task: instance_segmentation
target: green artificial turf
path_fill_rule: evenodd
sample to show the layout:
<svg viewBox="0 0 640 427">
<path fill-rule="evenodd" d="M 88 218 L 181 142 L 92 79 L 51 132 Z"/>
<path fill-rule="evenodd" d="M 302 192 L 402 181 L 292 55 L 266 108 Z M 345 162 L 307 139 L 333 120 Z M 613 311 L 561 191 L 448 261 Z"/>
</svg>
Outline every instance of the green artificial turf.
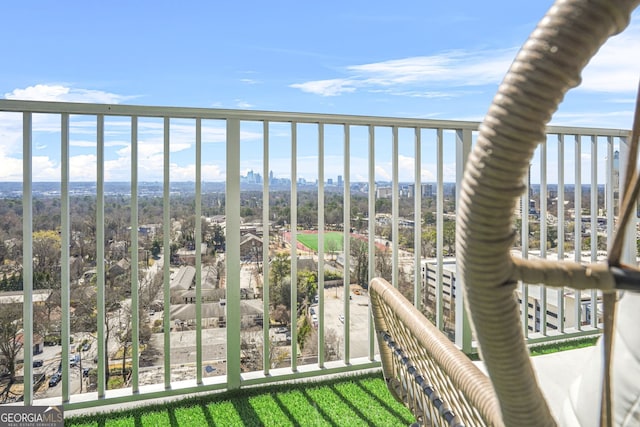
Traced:
<svg viewBox="0 0 640 427">
<path fill-rule="evenodd" d="M 531 356 L 535 356 L 570 350 L 587 347 L 595 345 L 599 337 L 597 336 L 564 341 L 548 344 L 542 344 L 530 347 L 530 352 Z"/>
<path fill-rule="evenodd" d="M 65 420 L 65 425 L 75 427 L 174 426 L 315 426 L 407 426 L 415 420 L 407 409 L 392 398 L 380 373 L 361 376 L 333 379 L 328 381 L 273 385 L 188 399 L 163 405 L 155 405 L 119 412 L 113 412 L 89 416 L 74 417 Z"/>
<path fill-rule="evenodd" d="M 331 246 L 327 243 L 330 241 L 336 242 L 334 246 L 336 251 L 342 251 L 343 245 L 343 232 L 329 231 L 331 232 L 325 232 L 325 248 L 324 246 L 325 253 L 328 253 Z M 297 240 L 305 246 L 312 250 L 316 252 L 318 251 L 318 233 L 297 233 Z"/>
</svg>

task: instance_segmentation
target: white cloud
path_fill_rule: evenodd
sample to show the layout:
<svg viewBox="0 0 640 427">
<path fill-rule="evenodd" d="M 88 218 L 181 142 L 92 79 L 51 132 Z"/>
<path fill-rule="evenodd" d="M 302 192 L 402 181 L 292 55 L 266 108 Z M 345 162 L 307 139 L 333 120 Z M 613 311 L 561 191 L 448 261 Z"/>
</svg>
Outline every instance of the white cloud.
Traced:
<svg viewBox="0 0 640 427">
<path fill-rule="evenodd" d="M 506 72 L 515 54 L 515 49 L 504 49 L 489 51 L 472 51 L 456 50 L 430 56 L 411 57 L 368 64 L 347 67 L 348 70 L 362 76 L 367 84 L 384 86 L 414 83 L 445 83 L 452 86 L 474 86 L 498 83 Z"/>
<path fill-rule="evenodd" d="M 405 90 L 383 89 L 377 89 L 369 91 L 372 93 L 381 93 L 391 95 L 400 96 L 404 96 L 416 98 L 434 99 L 455 98 L 461 97 L 465 95 L 469 95 L 469 91 L 451 91 L 447 92 L 443 91 L 437 91 Z"/>
<path fill-rule="evenodd" d="M 347 77 L 292 84 L 289 86 L 303 91 L 324 96 L 334 96 L 355 91 L 362 88 L 374 91 L 389 87 L 412 88 L 393 91 L 393 94 L 409 96 L 440 97 L 452 96 L 448 89 L 459 87 L 481 86 L 488 84 L 498 84 L 506 72 L 515 55 L 516 49 L 503 49 L 499 50 L 475 51 L 455 50 L 428 56 L 411 57 L 358 65 L 346 66 Z M 447 87 L 446 91 L 432 89 Z"/>
<path fill-rule="evenodd" d="M 388 93 L 394 95 L 430 98 L 459 97 L 470 94 L 455 89 L 489 85 L 497 85 L 506 73 L 518 50 L 514 47 L 502 49 L 474 51 L 462 49 L 442 52 L 436 54 L 395 59 L 365 64 L 349 65 L 344 68 L 344 76 L 338 78 L 314 80 L 290 85 L 290 87 L 322 96 L 336 96 L 361 90 Z M 583 72 L 583 81 L 579 90 L 596 92 L 629 93 L 635 94 L 638 83 L 637 71 L 640 67 L 640 23 L 633 22 L 624 32 L 608 41 L 594 57 Z"/>
<path fill-rule="evenodd" d="M 375 168 L 375 179 L 378 180 L 390 181 L 391 179 L 391 175 L 388 171 L 391 169 L 384 167 L 380 165 L 376 165 Z"/>
<path fill-rule="evenodd" d="M 633 118 L 633 110 L 622 110 L 620 111 L 601 112 L 595 111 L 573 112 L 567 112 L 561 111 L 555 114 L 550 125 L 565 126 L 573 126 L 596 127 L 623 129 L 630 129 Z M 597 109 L 597 105 L 594 107 Z"/>
<path fill-rule="evenodd" d="M 125 96 L 98 90 L 74 88 L 60 85 L 37 84 L 39 85 L 30 86 L 26 88 L 17 88 L 10 92 L 4 95 L 6 99 L 47 101 L 70 102 L 95 103 L 116 104 L 129 99 L 136 98 L 133 96 Z"/>
<path fill-rule="evenodd" d="M 191 164 L 183 166 L 173 163 L 170 166 L 170 176 L 173 181 L 193 181 L 195 178 L 195 165 Z"/>
<path fill-rule="evenodd" d="M 424 182 L 429 182 L 436 181 L 436 177 L 431 171 L 424 169 L 422 169 L 421 172 L 421 181 Z"/>
<path fill-rule="evenodd" d="M 345 93 L 353 92 L 357 89 L 353 86 L 359 83 L 355 80 L 345 79 L 331 79 L 327 80 L 310 81 L 303 83 L 292 84 L 290 87 L 299 89 L 305 92 L 311 93 L 323 96 L 336 96 Z"/>
<path fill-rule="evenodd" d="M 23 175 L 22 168 L 23 164 L 21 159 L 11 157 L 7 157 L 3 154 L 0 154 L 0 161 L 2 165 L 2 168 L 0 168 L 0 179 L 3 181 L 22 181 Z"/>
<path fill-rule="evenodd" d="M 254 107 L 254 105 L 249 103 L 245 101 L 240 99 L 236 99 L 235 101 L 238 108 L 244 108 L 246 109 Z"/>
<path fill-rule="evenodd" d="M 225 171 L 223 171 L 219 165 L 209 164 L 205 165 L 202 165 L 202 170 L 201 172 L 203 180 L 208 181 L 213 181 L 220 180 L 225 178 Z"/>
<path fill-rule="evenodd" d="M 60 116 L 51 114 L 34 114 L 33 119 L 33 144 L 39 155 L 33 157 L 33 179 L 37 181 L 54 181 L 60 179 Z M 77 149 L 71 152 L 70 161 L 71 180 L 91 181 L 96 179 L 96 121 L 94 117 L 72 116 L 70 123 L 70 146 Z M 105 180 L 128 180 L 130 176 L 131 148 L 130 135 L 130 119 L 108 118 L 105 122 Z M 162 120 L 142 119 L 138 123 L 138 154 L 139 180 L 163 179 L 164 125 Z M 0 112 L 0 164 L 4 165 L 0 170 L 0 181 L 22 181 L 22 114 Z M 118 102 L 131 97 L 91 90 L 43 84 L 15 89 L 4 96 L 9 99 L 110 103 Z M 171 169 L 172 179 L 195 178 L 193 161 L 178 160 L 173 154 L 193 149 L 195 142 L 195 120 L 172 120 L 170 126 Z M 226 130 L 223 121 L 204 121 L 202 128 L 202 144 L 221 143 L 226 142 Z M 203 165 L 203 176 L 207 179 L 219 179 L 225 174 L 219 165 Z M 262 133 L 246 129 L 241 131 L 242 141 L 261 139 Z M 90 149 L 88 153 L 80 149 Z"/>
<path fill-rule="evenodd" d="M 70 181 L 95 181 L 97 176 L 96 172 L 97 158 L 95 154 L 85 154 L 70 157 L 69 161 L 70 177 Z M 59 172 L 57 176 L 59 179 Z M 108 175 L 108 172 L 104 173 Z"/>
<path fill-rule="evenodd" d="M 608 40 L 583 71 L 583 80 L 579 90 L 584 90 L 600 92 L 613 92 L 617 93 L 628 92 L 635 95 L 638 87 L 638 70 L 640 70 L 640 32 L 640 23 L 633 23 L 622 33 Z"/>
</svg>

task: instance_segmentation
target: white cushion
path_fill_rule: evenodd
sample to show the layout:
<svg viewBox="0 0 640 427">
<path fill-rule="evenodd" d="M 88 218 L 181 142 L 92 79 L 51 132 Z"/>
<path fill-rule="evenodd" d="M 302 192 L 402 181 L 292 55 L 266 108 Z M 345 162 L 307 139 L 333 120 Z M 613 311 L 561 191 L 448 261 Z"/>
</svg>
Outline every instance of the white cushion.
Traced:
<svg viewBox="0 0 640 427">
<path fill-rule="evenodd" d="M 626 292 L 619 302 L 617 308 L 612 367 L 612 377 L 614 421 L 614 425 L 623 427 L 640 426 L 640 332 L 640 294 Z M 569 387 L 567 399 L 564 403 L 562 413 L 559 421 L 562 426 L 573 427 L 599 426 L 599 417 L 601 402 L 602 370 L 603 348 L 601 339 L 589 354 L 583 365 L 581 374 L 575 379 Z"/>
</svg>

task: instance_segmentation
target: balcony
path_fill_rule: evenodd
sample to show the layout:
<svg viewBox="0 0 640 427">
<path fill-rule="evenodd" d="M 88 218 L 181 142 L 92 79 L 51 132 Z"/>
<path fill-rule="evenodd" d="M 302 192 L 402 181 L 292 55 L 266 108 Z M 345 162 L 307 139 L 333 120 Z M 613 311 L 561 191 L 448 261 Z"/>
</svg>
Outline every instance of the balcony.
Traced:
<svg viewBox="0 0 640 427">
<path fill-rule="evenodd" d="M 375 117 L 0 100 L 0 130 L 21 146 L 22 164 L 12 182 L 1 185 L 6 228 L 3 289 L 2 310 L 13 331 L 4 341 L 13 343 L 14 363 L 8 363 L 5 403 L 21 399 L 27 404 L 63 404 L 66 409 L 94 408 L 131 400 L 149 400 L 215 390 L 227 390 L 380 368 L 367 292 L 369 278 L 384 276 L 420 309 L 466 353 L 474 353 L 474 340 L 451 262 L 455 255 L 456 190 L 479 123 Z M 546 141 L 536 152 L 515 222 L 519 230 L 514 251 L 524 256 L 597 262 L 612 235 L 620 184 L 619 171 L 626 158 L 627 130 L 549 127 Z M 522 283 L 519 293 L 524 331 L 531 344 L 600 334 L 599 294 L 553 291 Z M 56 164 L 42 164 L 37 147 L 56 144 L 60 158 Z M 79 168 L 89 171 L 96 179 L 82 183 L 75 178 Z M 635 260 L 635 222 L 626 251 Z M 40 177 L 53 170 L 58 178 L 43 183 Z"/>
</svg>

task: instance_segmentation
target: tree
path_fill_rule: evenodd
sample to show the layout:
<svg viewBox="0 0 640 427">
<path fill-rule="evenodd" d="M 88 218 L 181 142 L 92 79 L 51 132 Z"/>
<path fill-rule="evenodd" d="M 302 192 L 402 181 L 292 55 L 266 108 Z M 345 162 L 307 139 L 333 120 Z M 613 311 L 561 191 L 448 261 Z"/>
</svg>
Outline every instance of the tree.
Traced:
<svg viewBox="0 0 640 427">
<path fill-rule="evenodd" d="M 273 320 L 279 323 L 288 325 L 290 322 L 290 311 L 288 307 L 282 304 L 277 304 L 274 308 L 271 314 Z"/>
<path fill-rule="evenodd" d="M 310 336 L 312 329 L 311 325 L 309 321 L 308 316 L 302 315 L 297 323 L 298 323 L 297 336 L 297 342 L 301 350 L 304 350 L 307 340 Z"/>
<path fill-rule="evenodd" d="M 437 244 L 437 236 L 436 227 L 432 226 L 428 226 L 422 233 L 421 238 L 421 249 L 423 257 L 430 257 L 435 256 L 436 252 Z"/>
<path fill-rule="evenodd" d="M 336 253 L 338 252 L 338 242 L 334 239 L 327 239 L 326 242 L 326 247 L 327 251 L 330 255 L 331 259 L 331 261 L 334 261 L 336 257 Z"/>
<path fill-rule="evenodd" d="M 399 270 L 398 284 L 398 288 L 402 295 L 410 301 L 413 301 L 414 291 L 414 285 L 413 281 L 414 271 L 415 271 L 413 265 L 408 273 L 403 269 Z"/>
<path fill-rule="evenodd" d="M 61 246 L 61 237 L 57 231 L 50 230 L 44 231 L 37 231 L 33 233 L 33 246 L 34 268 L 34 276 L 55 276 L 60 262 Z"/>
<path fill-rule="evenodd" d="M 140 289 L 138 293 L 139 297 L 139 304 L 141 308 L 147 309 L 151 307 L 152 303 L 156 300 L 159 293 L 163 286 L 163 277 L 158 270 L 153 269 L 148 272 L 146 279 L 144 276 L 145 272 L 141 270 L 139 272 L 140 278 L 139 276 Z"/>
<path fill-rule="evenodd" d="M 154 239 L 152 243 L 151 252 L 153 257 L 157 259 L 159 255 L 161 252 L 161 243 L 159 239 Z"/>
<path fill-rule="evenodd" d="M 285 254 L 277 254 L 275 258 L 271 261 L 270 274 L 271 292 L 270 296 L 271 300 L 274 305 L 282 304 L 289 308 L 291 307 L 290 297 L 291 293 L 290 287 L 291 279 L 290 277 L 291 273 L 290 257 Z"/>
<path fill-rule="evenodd" d="M 226 243 L 224 231 L 220 224 L 213 224 L 211 227 L 211 242 L 216 252 L 225 250 Z"/>
<path fill-rule="evenodd" d="M 351 257 L 354 263 L 353 267 L 356 283 L 362 286 L 366 287 L 368 283 L 368 242 L 355 238 L 351 238 L 350 241 L 351 253 Z M 345 287 L 349 287 L 349 283 L 344 283 Z"/>
<path fill-rule="evenodd" d="M 456 224 L 454 220 L 445 220 L 443 223 L 443 247 L 446 248 L 446 253 L 449 255 L 455 255 L 455 246 L 456 228 Z"/>
<path fill-rule="evenodd" d="M 547 229 L 547 242 L 549 247 L 552 248 L 556 248 L 558 244 L 557 226 L 548 226 Z"/>
<path fill-rule="evenodd" d="M 290 258 L 288 255 L 282 253 L 278 253 L 271 262 L 270 272 L 271 276 L 271 282 L 276 285 L 282 282 L 285 277 L 289 276 L 291 271 Z"/>
<path fill-rule="evenodd" d="M 127 305 L 118 311 L 118 320 L 119 324 L 115 336 L 119 344 L 122 351 L 122 373 L 123 382 L 126 382 L 127 378 L 126 360 L 129 349 L 132 342 L 132 315 L 130 306 Z M 108 322 L 108 316 L 107 318 L 107 324 Z"/>
<path fill-rule="evenodd" d="M 318 279 L 317 272 L 308 270 L 298 271 L 298 281 L 297 279 L 298 287 L 298 302 L 302 302 L 306 299 L 308 303 L 317 292 L 317 287 Z M 302 303 L 300 307 L 304 306 Z"/>
<path fill-rule="evenodd" d="M 385 279 L 390 282 L 392 279 L 392 264 L 391 253 L 390 248 L 386 247 L 383 249 L 376 248 L 375 267 L 376 275 Z"/>
<path fill-rule="evenodd" d="M 436 217 L 434 213 L 430 211 L 427 211 L 423 213 L 423 221 L 425 225 L 435 225 L 436 223 Z"/>
<path fill-rule="evenodd" d="M 6 258 L 8 257 L 9 253 L 9 252 L 3 240 L 0 239 L 0 263 L 3 263 Z"/>
<path fill-rule="evenodd" d="M 9 375 L 12 383 L 15 378 L 16 364 L 16 357 L 24 345 L 17 333 L 22 329 L 22 308 L 21 304 L 5 304 L 0 311 L 0 353 L 2 356 L 2 364 Z M 27 348 L 31 348 L 30 344 Z"/>
<path fill-rule="evenodd" d="M 46 336 L 52 331 L 60 331 L 60 319 L 53 320 L 52 317 L 53 312 L 61 306 L 61 291 L 59 287 L 52 290 L 50 296 L 45 301 L 43 305 L 34 306 L 34 330 L 37 330 L 42 336 Z"/>
</svg>

